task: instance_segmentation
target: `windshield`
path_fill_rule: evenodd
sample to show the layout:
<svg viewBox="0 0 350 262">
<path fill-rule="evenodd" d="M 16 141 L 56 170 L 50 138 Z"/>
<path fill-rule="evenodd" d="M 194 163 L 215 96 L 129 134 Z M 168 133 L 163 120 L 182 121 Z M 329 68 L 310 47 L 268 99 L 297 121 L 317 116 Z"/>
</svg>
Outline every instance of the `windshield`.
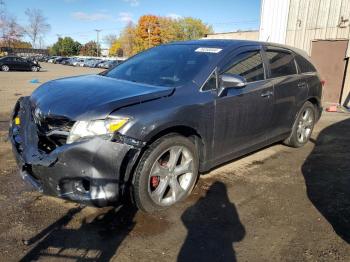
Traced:
<svg viewBox="0 0 350 262">
<path fill-rule="evenodd" d="M 217 51 L 215 52 L 206 51 L 211 48 L 201 48 L 197 45 L 165 45 L 150 49 L 128 60 L 109 71 L 106 72 L 106 76 L 118 79 L 147 84 L 158 86 L 167 86 L 172 87 L 182 85 L 194 79 L 197 74 L 204 68 L 209 65 L 221 50 L 222 49 L 212 49 Z"/>
</svg>

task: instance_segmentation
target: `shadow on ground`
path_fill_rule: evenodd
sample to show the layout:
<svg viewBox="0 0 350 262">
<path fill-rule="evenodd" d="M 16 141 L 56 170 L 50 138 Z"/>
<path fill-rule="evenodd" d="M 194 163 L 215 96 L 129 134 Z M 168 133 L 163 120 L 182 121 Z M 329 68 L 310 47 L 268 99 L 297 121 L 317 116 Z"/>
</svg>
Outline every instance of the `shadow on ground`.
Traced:
<svg viewBox="0 0 350 262">
<path fill-rule="evenodd" d="M 79 207 L 70 209 L 65 215 L 32 238 L 26 241 L 28 245 L 35 245 L 35 247 L 22 258 L 21 261 L 35 261 L 40 259 L 44 260 L 52 258 L 65 260 L 88 261 L 109 261 L 115 254 L 120 245 L 135 225 L 134 221 L 134 217 L 136 213 L 136 209 L 127 204 L 118 209 L 112 209 L 93 218 L 92 222 L 82 221 L 81 225 L 77 228 L 67 226 L 72 220 L 83 208 Z"/>
<path fill-rule="evenodd" d="M 236 261 L 235 252 L 233 248 L 234 243 L 242 240 L 245 235 L 245 230 L 240 221 L 238 213 L 234 204 L 229 201 L 226 186 L 220 182 L 215 182 L 209 189 L 204 197 L 200 198 L 195 204 L 187 209 L 183 214 L 181 218 L 188 232 L 185 240 L 178 257 L 178 261 Z"/>
<path fill-rule="evenodd" d="M 315 143 L 315 148 L 306 160 L 302 167 L 302 171 L 304 176 L 308 196 L 312 203 L 332 226 L 337 234 L 348 243 L 350 243 L 350 118 L 341 122 L 332 125 L 321 131 Z"/>
</svg>

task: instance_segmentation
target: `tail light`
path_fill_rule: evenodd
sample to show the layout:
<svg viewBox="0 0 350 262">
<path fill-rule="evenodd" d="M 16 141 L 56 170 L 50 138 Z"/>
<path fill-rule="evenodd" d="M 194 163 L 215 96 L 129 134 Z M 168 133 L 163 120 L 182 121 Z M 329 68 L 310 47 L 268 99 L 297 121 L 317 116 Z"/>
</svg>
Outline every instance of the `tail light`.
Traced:
<svg viewBox="0 0 350 262">
<path fill-rule="evenodd" d="M 323 88 L 324 87 L 326 83 L 326 81 L 325 80 L 321 80 L 321 84 Z"/>
</svg>

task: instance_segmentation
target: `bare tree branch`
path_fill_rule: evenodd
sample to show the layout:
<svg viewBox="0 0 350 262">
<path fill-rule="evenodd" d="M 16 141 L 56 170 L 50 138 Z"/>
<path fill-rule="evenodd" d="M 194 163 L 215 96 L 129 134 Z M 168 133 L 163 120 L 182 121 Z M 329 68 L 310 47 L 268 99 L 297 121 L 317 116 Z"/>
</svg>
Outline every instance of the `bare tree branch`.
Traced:
<svg viewBox="0 0 350 262">
<path fill-rule="evenodd" d="M 50 24 L 47 23 L 47 18 L 43 15 L 42 10 L 38 9 L 27 9 L 25 12 L 26 16 L 28 17 L 28 21 L 29 23 L 26 29 L 26 33 L 29 37 L 31 39 L 32 45 L 35 48 L 37 45 L 37 41 L 41 38 L 43 38 L 45 34 L 49 32 L 51 28 Z"/>
<path fill-rule="evenodd" d="M 112 45 L 117 39 L 118 38 L 117 35 L 113 34 L 107 34 L 109 35 L 105 35 L 103 39 L 106 44 L 110 47 L 112 46 Z"/>
</svg>

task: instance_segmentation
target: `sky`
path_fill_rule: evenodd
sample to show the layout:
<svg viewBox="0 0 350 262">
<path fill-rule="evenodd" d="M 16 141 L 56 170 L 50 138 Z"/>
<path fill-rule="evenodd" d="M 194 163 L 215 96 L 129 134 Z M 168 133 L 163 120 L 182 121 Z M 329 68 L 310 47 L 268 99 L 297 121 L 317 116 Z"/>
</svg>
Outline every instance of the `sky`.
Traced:
<svg viewBox="0 0 350 262">
<path fill-rule="evenodd" d="M 260 0 L 179 0 L 2 0 L 5 4 L 7 12 L 16 17 L 21 25 L 25 25 L 28 22 L 24 13 L 27 8 L 32 8 L 41 9 L 46 17 L 48 22 L 51 26 L 51 31 L 45 36 L 44 45 L 51 45 L 57 40 L 58 36 L 69 36 L 83 44 L 91 40 L 96 40 L 96 34 L 95 29 L 101 29 L 100 38 L 104 47 L 103 39 L 103 35 L 114 34 L 118 35 L 125 25 L 130 21 L 137 22 L 138 18 L 145 14 L 150 14 L 173 17 L 174 18 L 191 16 L 192 17 L 199 18 L 206 23 L 213 26 L 215 32 L 226 32 L 240 30 L 250 30 L 259 28 L 260 12 Z"/>
</svg>

